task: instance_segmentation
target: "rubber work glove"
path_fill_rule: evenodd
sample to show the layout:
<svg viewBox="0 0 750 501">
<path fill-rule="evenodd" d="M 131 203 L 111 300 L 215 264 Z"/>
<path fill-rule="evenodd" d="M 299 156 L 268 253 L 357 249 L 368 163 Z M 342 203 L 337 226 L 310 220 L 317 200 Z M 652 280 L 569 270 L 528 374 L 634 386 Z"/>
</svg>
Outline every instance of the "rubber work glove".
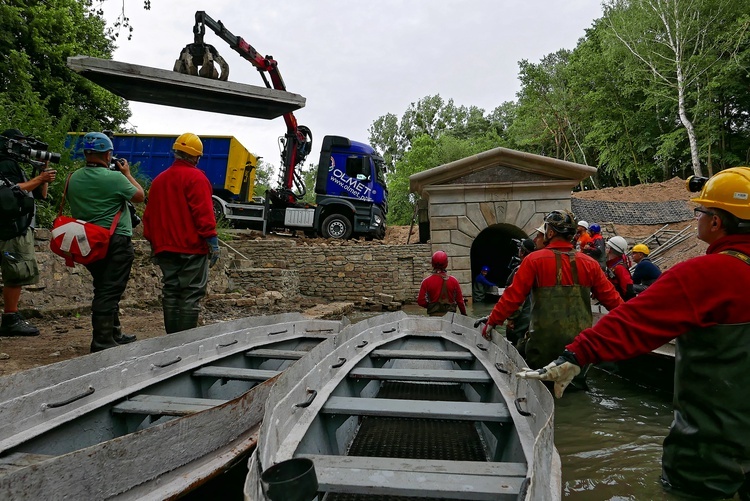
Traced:
<svg viewBox="0 0 750 501">
<path fill-rule="evenodd" d="M 565 390 L 572 380 L 582 371 L 573 352 L 565 350 L 563 354 L 557 359 L 543 368 L 535 370 L 528 369 L 526 368 L 516 374 L 517 377 L 528 379 L 534 379 L 554 382 L 554 393 L 556 398 L 561 398 Z"/>
<path fill-rule="evenodd" d="M 490 331 L 495 327 L 491 325 L 486 323 L 483 327 L 482 332 L 482 337 L 487 340 L 491 340 L 491 336 Z"/>
<path fill-rule="evenodd" d="M 219 259 L 220 255 L 220 249 L 217 236 L 206 238 L 206 243 L 208 244 L 209 250 L 208 259 L 209 257 L 209 267 L 213 267 Z"/>
<path fill-rule="evenodd" d="M 476 328 L 481 324 L 486 323 L 489 317 L 487 316 L 485 316 L 475 321 L 474 326 L 474 328 Z"/>
</svg>

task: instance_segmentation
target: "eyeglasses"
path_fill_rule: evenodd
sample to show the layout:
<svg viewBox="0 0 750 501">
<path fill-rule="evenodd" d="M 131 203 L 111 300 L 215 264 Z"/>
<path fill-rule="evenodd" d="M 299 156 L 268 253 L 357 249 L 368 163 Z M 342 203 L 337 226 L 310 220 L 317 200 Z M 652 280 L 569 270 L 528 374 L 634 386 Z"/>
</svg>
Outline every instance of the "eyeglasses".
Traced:
<svg viewBox="0 0 750 501">
<path fill-rule="evenodd" d="M 705 214 L 709 216 L 713 216 L 717 214 L 716 213 L 699 207 L 695 207 L 697 208 L 694 208 L 694 215 L 696 218 L 700 217 L 701 213 Z"/>
</svg>

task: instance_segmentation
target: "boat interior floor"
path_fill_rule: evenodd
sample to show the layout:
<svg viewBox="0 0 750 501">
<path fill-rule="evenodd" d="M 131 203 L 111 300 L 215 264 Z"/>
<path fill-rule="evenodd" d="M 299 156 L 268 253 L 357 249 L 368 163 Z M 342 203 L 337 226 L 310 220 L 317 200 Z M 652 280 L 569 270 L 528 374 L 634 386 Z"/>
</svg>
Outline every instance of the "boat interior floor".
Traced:
<svg viewBox="0 0 750 501">
<path fill-rule="evenodd" d="M 474 422 L 468 421 L 364 416 L 362 420 L 357 434 L 348 453 L 351 456 L 442 460 L 459 461 L 487 461 L 487 455 Z M 459 384 L 425 384 L 394 381 L 385 381 L 382 385 L 377 398 L 462 402 L 466 401 L 465 395 Z M 408 501 L 420 499 L 412 497 L 400 497 L 354 494 L 330 493 L 325 497 L 325 501 Z"/>
</svg>

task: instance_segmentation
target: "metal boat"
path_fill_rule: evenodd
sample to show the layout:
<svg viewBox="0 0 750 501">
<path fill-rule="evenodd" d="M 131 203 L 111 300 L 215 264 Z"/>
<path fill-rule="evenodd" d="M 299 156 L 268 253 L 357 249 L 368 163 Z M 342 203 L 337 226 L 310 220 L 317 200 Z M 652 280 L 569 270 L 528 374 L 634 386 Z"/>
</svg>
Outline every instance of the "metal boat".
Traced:
<svg viewBox="0 0 750 501">
<path fill-rule="evenodd" d="M 482 339 L 470 318 L 450 313 L 442 317 L 417 317 L 398 312 L 374 317 L 344 328 L 339 335 L 322 343 L 278 378 L 269 396 L 257 446 L 251 457 L 243 494 L 251 501 L 406 499 L 477 500 L 559 500 L 562 494 L 560 457 L 553 444 L 553 397 L 540 382 L 520 379 L 514 375 L 525 363 L 515 349 L 501 337 L 491 343 Z"/>
<path fill-rule="evenodd" d="M 0 499 L 167 499 L 188 491 L 221 472 L 255 445 L 266 398 L 273 381 L 263 382 L 272 379 L 321 342 L 337 334 L 346 322 L 315 320 L 296 314 L 282 314 L 220 323 L 150 339 L 0 378 Z"/>
</svg>

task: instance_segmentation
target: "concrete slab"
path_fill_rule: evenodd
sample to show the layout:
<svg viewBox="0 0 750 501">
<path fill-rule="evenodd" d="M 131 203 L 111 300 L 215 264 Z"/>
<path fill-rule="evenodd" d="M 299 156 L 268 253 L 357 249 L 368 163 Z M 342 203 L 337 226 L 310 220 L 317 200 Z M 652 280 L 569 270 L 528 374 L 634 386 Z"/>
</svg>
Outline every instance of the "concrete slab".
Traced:
<svg viewBox="0 0 750 501">
<path fill-rule="evenodd" d="M 68 57 L 67 67 L 124 99 L 162 105 L 256 118 L 273 119 L 304 107 L 307 99 L 297 94 L 262 87 L 181 74 L 176 72 L 87 56 Z"/>
</svg>

